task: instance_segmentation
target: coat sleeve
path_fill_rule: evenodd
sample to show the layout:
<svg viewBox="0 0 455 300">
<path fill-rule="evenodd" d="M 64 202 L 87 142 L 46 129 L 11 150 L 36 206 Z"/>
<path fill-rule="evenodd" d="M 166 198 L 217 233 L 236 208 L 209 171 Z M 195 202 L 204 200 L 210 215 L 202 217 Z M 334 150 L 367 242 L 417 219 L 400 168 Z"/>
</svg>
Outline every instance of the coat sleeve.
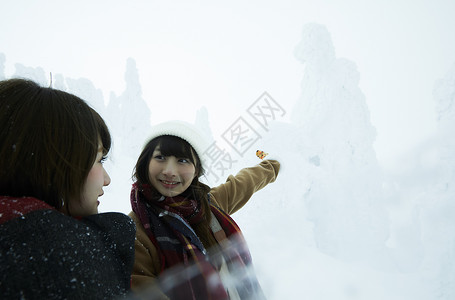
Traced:
<svg viewBox="0 0 455 300">
<path fill-rule="evenodd" d="M 160 271 L 160 261 L 158 252 L 152 241 L 148 237 L 144 227 L 137 216 L 134 212 L 130 212 L 129 216 L 132 218 L 136 225 L 135 254 L 134 266 L 133 266 L 131 287 L 135 293 L 143 296 L 147 296 L 147 293 L 156 293 L 157 288 L 156 285 L 156 278 Z M 161 295 L 157 298 L 152 299 L 168 299 L 163 293 L 157 292 Z"/>
<path fill-rule="evenodd" d="M 216 187 L 212 188 L 210 192 L 212 201 L 230 215 L 234 213 L 246 204 L 253 194 L 267 185 L 275 181 L 280 168 L 280 163 L 275 160 L 265 160 L 255 166 L 242 169 L 235 176 L 231 175 L 227 178 L 226 182 Z"/>
</svg>

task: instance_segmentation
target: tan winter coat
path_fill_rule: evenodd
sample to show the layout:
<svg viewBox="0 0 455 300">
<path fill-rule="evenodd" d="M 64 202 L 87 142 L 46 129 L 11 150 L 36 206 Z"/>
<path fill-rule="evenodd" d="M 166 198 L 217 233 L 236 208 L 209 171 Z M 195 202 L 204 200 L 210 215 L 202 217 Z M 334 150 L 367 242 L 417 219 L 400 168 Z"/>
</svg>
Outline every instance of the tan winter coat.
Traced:
<svg viewBox="0 0 455 300">
<path fill-rule="evenodd" d="M 210 194 L 210 198 L 213 203 L 229 214 L 233 214 L 246 204 L 253 194 L 267 185 L 275 181 L 280 168 L 280 162 L 273 160 L 265 160 L 256 166 L 245 168 L 239 171 L 236 176 L 229 175 L 225 183 L 211 189 Z M 151 240 L 149 239 L 145 230 L 139 219 L 134 212 L 130 212 L 130 216 L 136 224 L 137 228 L 135 246 L 135 260 L 132 277 L 132 289 L 138 291 L 152 285 L 160 270 L 160 265 L 159 256 L 155 247 Z"/>
</svg>

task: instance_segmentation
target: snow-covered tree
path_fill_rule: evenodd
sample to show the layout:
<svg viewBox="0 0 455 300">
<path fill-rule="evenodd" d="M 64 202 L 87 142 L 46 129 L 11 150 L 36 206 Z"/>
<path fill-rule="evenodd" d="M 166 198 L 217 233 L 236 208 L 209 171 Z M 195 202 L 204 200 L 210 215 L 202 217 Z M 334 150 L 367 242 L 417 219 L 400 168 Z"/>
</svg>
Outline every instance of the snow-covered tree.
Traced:
<svg viewBox="0 0 455 300">
<path fill-rule="evenodd" d="M 50 74 L 46 76 L 44 69 L 40 67 L 35 68 L 33 67 L 28 67 L 23 65 L 19 63 L 15 63 L 15 72 L 12 77 L 18 77 L 30 79 L 38 83 L 43 86 L 49 86 L 50 78 Z"/>
<path fill-rule="evenodd" d="M 93 108 L 104 118 L 105 107 L 103 94 L 101 89 L 95 87 L 95 85 L 88 79 L 84 78 L 80 78 L 76 79 L 66 78 L 67 91 L 83 99 L 89 103 L 92 108 Z M 56 78 L 56 88 L 62 85 L 62 78 L 57 75 Z"/>
<path fill-rule="evenodd" d="M 110 126 L 123 155 L 138 157 L 145 141 L 150 131 L 151 125 L 151 112 L 146 102 L 142 97 L 142 90 L 139 80 L 139 76 L 135 60 L 130 57 L 127 61 L 125 74 L 126 88 L 124 92 L 119 96 L 111 93 L 106 112 Z"/>
<path fill-rule="evenodd" d="M 307 171 L 307 179 L 311 184 L 304 198 L 309 219 L 314 222 L 314 235 L 317 246 L 321 251 L 341 259 L 350 260 L 362 260 L 374 264 L 384 264 L 385 257 L 376 257 L 384 247 L 388 235 L 387 226 L 388 220 L 382 193 L 382 178 L 373 147 L 376 132 L 370 121 L 370 117 L 365 98 L 358 85 L 360 76 L 354 63 L 346 59 L 336 58 L 334 49 L 329 32 L 324 26 L 317 24 L 306 24 L 302 32 L 302 38 L 295 50 L 295 55 L 304 65 L 304 73 L 301 96 L 295 106 L 291 119 L 298 128 L 301 139 L 296 141 L 305 151 L 305 155 L 314 167 Z"/>
</svg>

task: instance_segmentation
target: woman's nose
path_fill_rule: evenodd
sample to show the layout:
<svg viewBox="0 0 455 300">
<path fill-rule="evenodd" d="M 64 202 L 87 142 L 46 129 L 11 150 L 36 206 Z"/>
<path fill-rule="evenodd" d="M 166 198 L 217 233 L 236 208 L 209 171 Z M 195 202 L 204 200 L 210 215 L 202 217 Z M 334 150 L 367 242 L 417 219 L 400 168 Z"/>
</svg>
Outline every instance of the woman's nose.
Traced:
<svg viewBox="0 0 455 300">
<path fill-rule="evenodd" d="M 170 159 L 168 159 L 163 169 L 163 174 L 167 176 L 175 176 L 177 168 L 176 163 L 174 160 Z"/>
<path fill-rule="evenodd" d="M 104 171 L 104 186 L 108 186 L 110 184 L 111 180 L 110 176 L 109 175 L 105 169 Z"/>
</svg>

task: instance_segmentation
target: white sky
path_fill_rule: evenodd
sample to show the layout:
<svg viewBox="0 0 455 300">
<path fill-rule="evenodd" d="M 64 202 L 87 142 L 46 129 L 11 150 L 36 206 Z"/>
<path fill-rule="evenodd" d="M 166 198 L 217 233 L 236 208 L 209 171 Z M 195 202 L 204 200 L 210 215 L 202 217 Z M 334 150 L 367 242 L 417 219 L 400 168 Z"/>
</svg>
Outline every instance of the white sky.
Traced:
<svg viewBox="0 0 455 300">
<path fill-rule="evenodd" d="M 151 1 L 143 0 L 121 1 L 1 0 L 0 19 L 0 52 L 6 55 L 6 76 L 13 75 L 15 63 L 43 68 L 45 72 L 59 73 L 72 78 L 84 77 L 89 79 L 108 96 L 111 91 L 120 94 L 124 88 L 124 74 L 127 57 L 136 59 L 144 96 L 152 111 L 152 123 L 175 118 L 193 121 L 197 110 L 202 106 L 208 107 L 211 125 L 221 131 L 228 127 L 265 90 L 289 112 L 299 97 L 303 67 L 293 56 L 294 47 L 298 44 L 303 25 L 311 21 L 325 25 L 331 33 L 337 56 L 347 58 L 356 64 L 360 73 L 360 87 L 364 93 L 371 113 L 371 120 L 378 132 L 375 147 L 378 158 L 384 165 L 391 164 L 394 158 L 417 145 L 435 130 L 436 125 L 432 92 L 435 80 L 444 76 L 455 61 L 455 40 L 452 35 L 455 28 L 455 0 L 411 0 L 363 1 L 359 0 L 263 1 Z"/>
</svg>

